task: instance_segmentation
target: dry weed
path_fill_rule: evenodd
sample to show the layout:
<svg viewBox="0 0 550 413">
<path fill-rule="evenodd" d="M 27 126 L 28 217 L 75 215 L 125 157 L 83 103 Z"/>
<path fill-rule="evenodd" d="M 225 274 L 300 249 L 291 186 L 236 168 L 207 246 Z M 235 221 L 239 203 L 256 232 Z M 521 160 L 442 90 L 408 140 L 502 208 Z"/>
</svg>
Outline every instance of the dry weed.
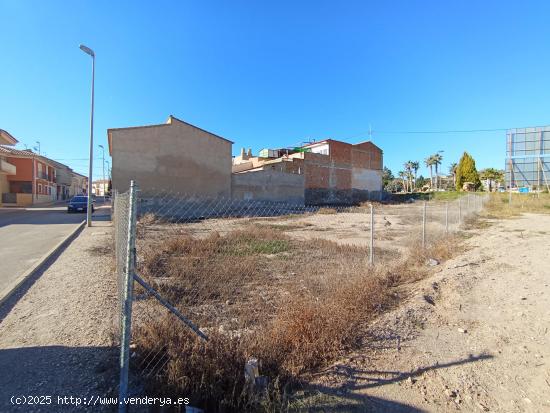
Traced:
<svg viewBox="0 0 550 413">
<path fill-rule="evenodd" d="M 545 193 L 539 194 L 512 194 L 512 201 L 510 204 L 510 195 L 507 193 L 500 193 L 498 194 L 491 194 L 490 199 L 485 203 L 486 211 L 482 216 L 489 218 L 509 218 L 517 216 L 523 213 L 541 213 L 546 214 L 550 213 L 550 195 Z"/>
</svg>

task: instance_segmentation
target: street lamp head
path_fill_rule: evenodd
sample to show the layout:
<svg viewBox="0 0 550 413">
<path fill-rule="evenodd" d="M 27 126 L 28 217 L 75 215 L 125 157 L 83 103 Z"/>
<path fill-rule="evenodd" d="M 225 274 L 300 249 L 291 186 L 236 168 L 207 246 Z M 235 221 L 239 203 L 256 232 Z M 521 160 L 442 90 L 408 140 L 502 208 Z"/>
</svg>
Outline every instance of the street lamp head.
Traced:
<svg viewBox="0 0 550 413">
<path fill-rule="evenodd" d="M 99 145 L 97 146 L 101 148 L 104 149 L 104 146 L 102 145 Z"/>
<path fill-rule="evenodd" d="M 78 47 L 80 47 L 80 49 L 89 55 L 93 57 L 95 57 L 95 54 L 93 50 L 86 46 L 82 44 Z"/>
</svg>

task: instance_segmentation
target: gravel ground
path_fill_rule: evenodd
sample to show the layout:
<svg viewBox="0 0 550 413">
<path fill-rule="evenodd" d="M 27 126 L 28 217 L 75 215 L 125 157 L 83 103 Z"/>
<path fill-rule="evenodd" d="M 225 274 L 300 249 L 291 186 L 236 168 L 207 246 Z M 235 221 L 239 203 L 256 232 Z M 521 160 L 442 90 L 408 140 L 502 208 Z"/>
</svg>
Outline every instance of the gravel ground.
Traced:
<svg viewBox="0 0 550 413">
<path fill-rule="evenodd" d="M 116 281 L 113 277 L 111 251 L 112 228 L 110 222 L 103 221 L 90 228 L 86 228 L 57 258 L 48 269 L 27 285 L 27 291 L 7 302 L 0 311 L 0 412 L 21 411 L 48 412 L 82 411 L 82 407 L 58 405 L 58 396 L 70 396 L 90 399 L 94 396 L 112 395 L 116 393 L 118 376 L 117 363 L 118 351 L 113 345 L 113 328 L 116 321 Z M 35 398 L 32 405 L 13 406 L 10 400 L 11 396 L 52 396 L 51 405 L 35 404 L 40 401 L 47 403 L 47 398 Z M 90 411 L 112 411 L 112 408 L 94 406 Z"/>
<path fill-rule="evenodd" d="M 435 269 L 434 275 L 413 286 L 410 300 L 402 307 L 382 317 L 371 327 L 373 336 L 380 338 L 370 343 L 370 347 L 333 366 L 317 383 L 321 391 L 338 389 L 336 406 L 353 405 L 357 411 L 396 412 L 485 412 L 550 412 L 550 279 L 547 262 L 547 251 L 550 240 L 550 216 L 526 214 L 517 219 L 494 221 L 489 228 L 471 231 L 472 237 L 466 242 L 468 250 Z"/>
</svg>

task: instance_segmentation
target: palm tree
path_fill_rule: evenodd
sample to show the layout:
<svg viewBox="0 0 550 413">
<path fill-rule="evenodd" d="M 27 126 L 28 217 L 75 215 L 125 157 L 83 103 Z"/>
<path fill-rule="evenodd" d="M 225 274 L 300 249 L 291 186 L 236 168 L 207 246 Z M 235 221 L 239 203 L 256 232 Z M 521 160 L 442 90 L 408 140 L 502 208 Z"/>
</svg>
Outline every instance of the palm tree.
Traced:
<svg viewBox="0 0 550 413">
<path fill-rule="evenodd" d="M 492 184 L 493 182 L 497 183 L 501 183 L 504 179 L 504 172 L 496 169 L 494 168 L 486 168 L 488 169 L 481 170 L 479 174 L 481 179 L 485 181 L 487 181 L 486 182 L 488 186 L 488 192 L 492 192 Z"/>
<path fill-rule="evenodd" d="M 408 191 L 412 192 L 412 173 L 411 175 L 412 169 L 412 161 L 408 161 L 404 164 L 405 172 L 407 180 L 407 191 L 410 192 Z"/>
<path fill-rule="evenodd" d="M 443 158 L 439 151 L 438 153 L 437 153 L 433 155 L 432 156 L 435 167 L 436 188 L 437 191 L 439 188 L 439 178 L 438 171 L 439 165 L 441 165 Z"/>
<path fill-rule="evenodd" d="M 424 162 L 427 168 L 428 167 L 429 167 L 430 173 L 430 189 L 433 189 L 433 170 L 434 162 L 433 155 L 425 159 Z"/>
<path fill-rule="evenodd" d="M 453 188 L 456 188 L 456 176 L 458 164 L 456 163 L 452 163 L 449 167 L 449 172 L 453 177 Z"/>
<path fill-rule="evenodd" d="M 409 189 L 411 193 L 414 191 L 413 182 L 414 176 L 412 171 L 408 171 L 406 172 L 407 176 L 407 179 L 409 183 Z"/>
<path fill-rule="evenodd" d="M 417 175 L 417 173 L 420 167 L 420 165 L 418 161 L 412 161 L 411 163 L 412 169 L 414 173 L 414 187 L 412 188 L 416 189 Z"/>
<path fill-rule="evenodd" d="M 399 171 L 398 173 L 398 177 L 402 180 L 403 184 L 403 187 L 405 192 L 407 191 L 406 180 L 406 172 L 402 171 Z"/>
</svg>

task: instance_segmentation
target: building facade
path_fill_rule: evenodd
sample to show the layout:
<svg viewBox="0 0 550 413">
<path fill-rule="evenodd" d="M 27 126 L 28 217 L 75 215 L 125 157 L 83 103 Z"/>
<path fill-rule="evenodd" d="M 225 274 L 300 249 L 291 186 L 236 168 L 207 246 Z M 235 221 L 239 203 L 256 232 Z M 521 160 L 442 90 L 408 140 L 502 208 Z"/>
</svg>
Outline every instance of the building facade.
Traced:
<svg viewBox="0 0 550 413">
<path fill-rule="evenodd" d="M 550 126 L 543 127 L 534 127 L 513 129 L 507 130 L 507 138 L 505 178 L 507 188 L 515 188 L 526 187 L 536 190 L 550 187 Z"/>
<path fill-rule="evenodd" d="M 250 152 L 242 151 L 240 156 L 235 157 L 233 164 L 233 197 L 237 199 L 253 199 L 304 203 L 310 205 L 343 204 L 352 204 L 374 199 L 380 199 L 382 195 L 383 152 L 372 141 L 353 144 L 330 139 L 318 142 L 310 143 L 299 148 L 262 150 L 259 157 L 253 157 Z"/>
<path fill-rule="evenodd" d="M 7 159 L 10 164 L 15 166 L 15 173 L 7 174 L 8 189 L 2 195 L 2 201 L 3 205 L 25 206 L 52 202 L 57 200 L 57 194 L 56 171 L 52 161 L 29 150 L 21 150 L 0 146 L 0 152 Z"/>
<path fill-rule="evenodd" d="M 132 179 L 138 183 L 141 193 L 153 195 L 163 191 L 205 197 L 231 197 L 231 160 L 232 142 L 226 139 L 170 116 L 165 124 L 113 129 L 108 130 L 109 151 L 112 158 L 112 189 L 122 192 L 127 191 Z"/>
<path fill-rule="evenodd" d="M 10 134 L 7 131 L 0 129 L 0 145 L 6 145 L 6 149 L 0 146 L 0 207 L 3 203 L 4 195 L 5 194 L 9 193 L 9 186 L 8 175 L 12 175 L 16 174 L 16 166 L 9 162 L 8 156 L 9 150 L 8 152 L 7 147 L 15 145 L 18 141 Z"/>
<path fill-rule="evenodd" d="M 104 196 L 108 194 L 109 192 L 109 180 L 105 179 L 106 180 L 101 180 L 93 181 L 92 184 L 92 193 L 97 196 Z"/>
<path fill-rule="evenodd" d="M 71 176 L 71 184 L 69 188 L 69 196 L 70 198 L 77 195 L 83 195 L 87 194 L 87 190 L 88 178 L 85 176 L 72 171 Z"/>
</svg>

